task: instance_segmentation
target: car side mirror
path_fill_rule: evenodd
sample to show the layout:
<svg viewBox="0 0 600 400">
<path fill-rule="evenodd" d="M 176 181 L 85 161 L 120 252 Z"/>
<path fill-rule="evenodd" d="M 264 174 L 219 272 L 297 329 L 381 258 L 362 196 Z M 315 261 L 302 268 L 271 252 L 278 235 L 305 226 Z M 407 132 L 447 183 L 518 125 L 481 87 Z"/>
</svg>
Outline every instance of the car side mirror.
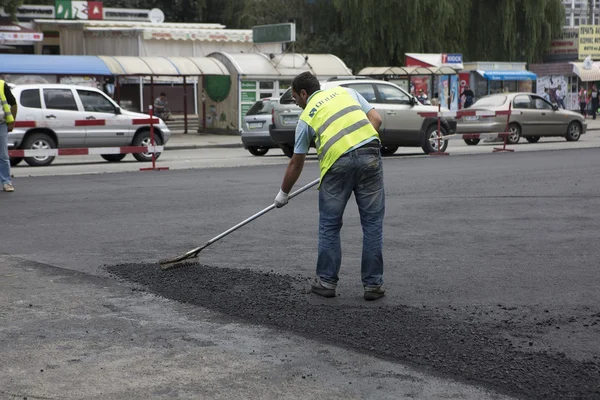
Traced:
<svg viewBox="0 0 600 400">
<path fill-rule="evenodd" d="M 552 105 L 553 110 L 556 111 L 559 109 L 558 105 Z"/>
<path fill-rule="evenodd" d="M 415 106 L 417 103 L 415 97 L 410 97 L 409 103 L 411 106 Z"/>
<path fill-rule="evenodd" d="M 116 115 L 120 115 L 121 113 L 121 109 L 118 107 L 115 108 L 115 113 Z"/>
</svg>

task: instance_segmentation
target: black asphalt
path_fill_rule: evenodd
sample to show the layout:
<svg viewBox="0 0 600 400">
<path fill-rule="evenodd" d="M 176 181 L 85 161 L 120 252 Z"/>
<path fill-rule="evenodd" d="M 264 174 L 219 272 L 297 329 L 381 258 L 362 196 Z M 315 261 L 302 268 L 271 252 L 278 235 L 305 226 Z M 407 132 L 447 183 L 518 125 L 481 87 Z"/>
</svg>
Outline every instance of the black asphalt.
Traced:
<svg viewBox="0 0 600 400">
<path fill-rule="evenodd" d="M 41 178 L 21 179 L 13 196 L 2 195 L 5 231 L 13 233 L 0 243 L 1 252 L 101 275 L 105 268 L 117 276 L 145 285 L 148 290 L 172 299 L 204 306 L 252 323 L 269 325 L 411 365 L 523 398 L 600 398 L 600 276 L 600 228 L 600 160 L 597 149 L 442 157 L 393 157 L 385 159 L 386 202 L 385 252 L 387 297 L 375 303 L 364 303 L 359 279 L 360 229 L 355 204 L 348 207 L 343 233 L 344 257 L 337 299 L 319 299 L 307 292 L 316 257 L 317 191 L 303 194 L 281 210 L 276 210 L 201 252 L 198 266 L 163 272 L 153 260 L 179 254 L 197 246 L 269 204 L 275 196 L 284 170 L 282 166 Z M 318 175 L 315 164 L 308 165 L 301 183 L 308 182 Z"/>
</svg>

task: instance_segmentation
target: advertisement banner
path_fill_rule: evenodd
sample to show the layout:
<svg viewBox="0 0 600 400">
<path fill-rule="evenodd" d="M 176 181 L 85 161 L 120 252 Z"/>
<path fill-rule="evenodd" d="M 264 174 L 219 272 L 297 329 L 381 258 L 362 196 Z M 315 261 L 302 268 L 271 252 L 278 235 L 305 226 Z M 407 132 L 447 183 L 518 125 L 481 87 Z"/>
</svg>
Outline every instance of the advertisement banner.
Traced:
<svg viewBox="0 0 600 400">
<path fill-rule="evenodd" d="M 590 25 L 580 25 L 579 30 L 579 39 L 578 43 L 579 47 L 578 54 L 579 59 L 582 60 L 589 56 L 593 59 L 600 59 L 600 26 Z"/>
<path fill-rule="evenodd" d="M 553 55 L 565 55 L 576 54 L 578 53 L 579 39 L 579 28 L 565 28 L 559 37 L 552 40 L 551 43 L 550 48 L 547 53 Z"/>
<path fill-rule="evenodd" d="M 463 108 L 462 104 L 463 104 L 465 100 L 466 99 L 461 96 L 465 89 L 470 87 L 470 73 L 468 72 L 462 72 L 458 74 L 459 86 L 459 104 L 460 104 L 459 108 Z"/>
<path fill-rule="evenodd" d="M 456 111 L 459 107 L 459 98 L 460 94 L 459 81 L 459 77 L 455 75 L 451 75 L 450 78 L 450 110 Z"/>
<path fill-rule="evenodd" d="M 448 76 L 444 75 L 439 77 L 438 83 L 438 87 L 439 93 L 438 92 L 439 99 L 439 103 L 443 107 L 450 108 L 448 107 L 449 101 L 449 81 Z"/>
</svg>

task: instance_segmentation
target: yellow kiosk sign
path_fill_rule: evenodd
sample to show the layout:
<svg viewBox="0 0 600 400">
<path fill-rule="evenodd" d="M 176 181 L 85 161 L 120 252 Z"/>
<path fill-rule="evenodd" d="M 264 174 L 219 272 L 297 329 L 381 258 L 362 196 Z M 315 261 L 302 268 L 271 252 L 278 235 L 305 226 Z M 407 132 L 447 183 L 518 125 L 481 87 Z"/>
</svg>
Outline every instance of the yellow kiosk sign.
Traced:
<svg viewBox="0 0 600 400">
<path fill-rule="evenodd" d="M 580 25 L 579 30 L 579 45 L 578 58 L 582 60 L 589 56 L 593 59 L 600 59 L 600 26 L 594 25 Z"/>
</svg>

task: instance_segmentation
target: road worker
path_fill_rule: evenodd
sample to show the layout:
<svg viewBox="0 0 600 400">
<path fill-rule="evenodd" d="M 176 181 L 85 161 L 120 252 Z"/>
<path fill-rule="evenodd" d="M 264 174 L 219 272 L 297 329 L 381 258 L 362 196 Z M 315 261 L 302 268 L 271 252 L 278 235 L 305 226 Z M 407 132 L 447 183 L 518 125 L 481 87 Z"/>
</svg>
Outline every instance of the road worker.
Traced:
<svg viewBox="0 0 600 400">
<path fill-rule="evenodd" d="M 335 297 L 342 257 L 340 235 L 344 210 L 350 197 L 354 193 L 359 210 L 363 234 L 361 272 L 365 300 L 375 300 L 384 296 L 383 281 L 383 222 L 385 207 L 383 172 L 378 131 L 382 121 L 376 110 L 354 89 L 339 87 L 321 91 L 319 80 L 309 72 L 304 72 L 293 79 L 292 94 L 296 102 L 303 110 L 296 128 L 294 153 L 289 163 L 279 192 L 274 201 L 277 208 L 287 204 L 290 191 L 301 174 L 310 142 L 315 139 L 320 168 L 319 203 L 319 238 L 316 277 L 311 287 L 312 292 L 324 297 Z"/>
<path fill-rule="evenodd" d="M 17 103 L 8 85 L 4 80 L 0 80 L 0 181 L 4 192 L 14 192 L 14 187 L 11 179 L 10 162 L 10 158 L 8 152 L 8 133 L 12 131 L 17 113 Z"/>
</svg>

